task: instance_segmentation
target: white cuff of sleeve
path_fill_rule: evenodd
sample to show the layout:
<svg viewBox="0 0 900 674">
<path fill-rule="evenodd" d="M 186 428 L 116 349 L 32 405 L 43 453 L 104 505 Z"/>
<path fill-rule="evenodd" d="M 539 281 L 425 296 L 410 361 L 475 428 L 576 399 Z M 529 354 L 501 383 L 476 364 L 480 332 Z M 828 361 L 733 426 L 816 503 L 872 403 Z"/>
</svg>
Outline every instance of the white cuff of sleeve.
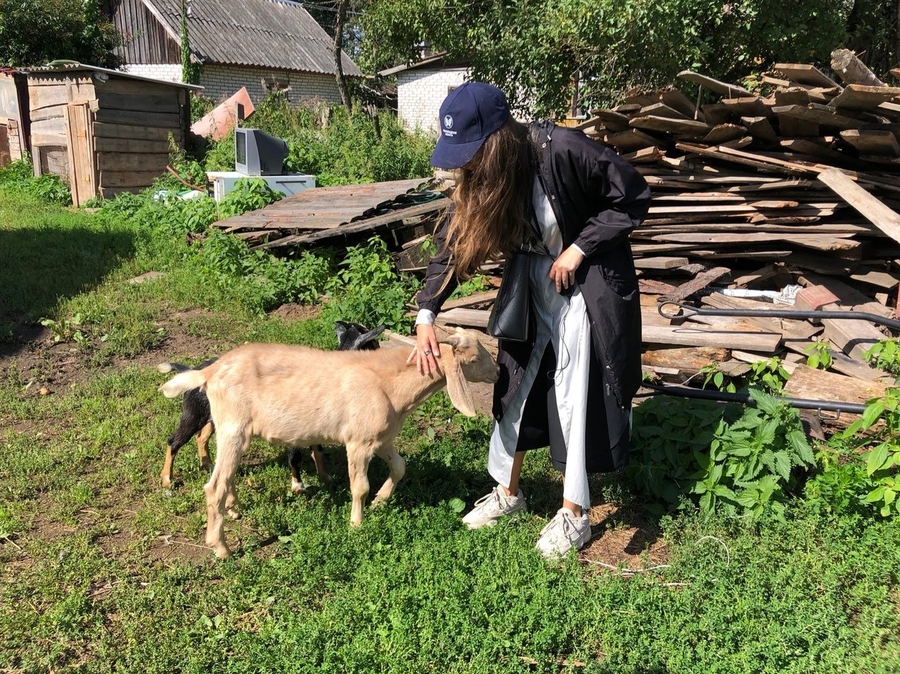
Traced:
<svg viewBox="0 0 900 674">
<path fill-rule="evenodd" d="M 428 325 L 433 325 L 435 322 L 436 314 L 428 309 L 420 309 L 418 313 L 415 321 L 415 325 L 423 324 Z"/>
<path fill-rule="evenodd" d="M 571 247 L 574 248 L 584 256 L 586 257 L 586 256 L 583 250 L 578 246 L 573 243 L 572 245 L 571 243 Z"/>
</svg>

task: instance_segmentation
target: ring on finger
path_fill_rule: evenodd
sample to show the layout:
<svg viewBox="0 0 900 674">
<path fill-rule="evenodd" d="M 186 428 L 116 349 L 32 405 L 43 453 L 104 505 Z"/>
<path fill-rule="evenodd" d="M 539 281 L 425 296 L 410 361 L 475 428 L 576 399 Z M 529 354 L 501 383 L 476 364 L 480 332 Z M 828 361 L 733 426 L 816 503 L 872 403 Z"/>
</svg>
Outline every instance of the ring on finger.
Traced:
<svg viewBox="0 0 900 674">
<path fill-rule="evenodd" d="M 431 351 L 426 349 L 426 350 L 423 351 L 423 353 L 426 357 L 427 356 L 431 355 L 433 353 Z"/>
</svg>

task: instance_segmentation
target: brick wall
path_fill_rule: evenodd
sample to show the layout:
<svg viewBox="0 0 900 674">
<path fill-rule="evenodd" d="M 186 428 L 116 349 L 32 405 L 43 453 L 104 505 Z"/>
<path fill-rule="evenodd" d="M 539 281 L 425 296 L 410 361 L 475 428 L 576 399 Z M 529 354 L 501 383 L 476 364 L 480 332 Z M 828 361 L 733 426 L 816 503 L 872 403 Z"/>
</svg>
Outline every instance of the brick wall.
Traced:
<svg viewBox="0 0 900 674">
<path fill-rule="evenodd" d="M 199 84 L 205 88 L 201 94 L 215 101 L 219 101 L 229 97 L 242 87 L 246 87 L 251 100 L 255 104 L 262 102 L 268 94 L 270 88 L 286 88 L 289 100 L 294 103 L 315 98 L 320 98 L 332 103 L 340 103 L 340 96 L 334 76 L 330 75 L 293 71 L 217 65 L 207 65 L 202 70 Z M 175 82 L 181 82 L 181 66 L 177 64 L 132 64 L 125 67 L 126 71 L 132 74 Z"/>
<path fill-rule="evenodd" d="M 256 68 L 221 66 L 205 66 L 199 84 L 204 87 L 203 95 L 216 100 L 227 98 L 244 86 L 255 105 L 262 102 L 269 93 L 266 87 L 287 88 L 288 99 L 294 103 L 314 98 L 319 98 L 334 103 L 340 103 L 340 96 L 334 76 L 330 75 L 280 70 L 268 70 Z"/>
<path fill-rule="evenodd" d="M 433 70 L 423 68 L 399 73 L 397 77 L 398 97 L 398 113 L 401 123 L 409 130 L 420 129 L 428 133 L 436 134 L 438 130 L 438 116 L 440 106 L 452 87 L 462 84 L 465 80 L 468 70 L 464 68 Z"/>
<path fill-rule="evenodd" d="M 182 82 L 182 68 L 180 64 L 128 64 L 123 69 L 130 74 L 172 82 Z"/>
</svg>

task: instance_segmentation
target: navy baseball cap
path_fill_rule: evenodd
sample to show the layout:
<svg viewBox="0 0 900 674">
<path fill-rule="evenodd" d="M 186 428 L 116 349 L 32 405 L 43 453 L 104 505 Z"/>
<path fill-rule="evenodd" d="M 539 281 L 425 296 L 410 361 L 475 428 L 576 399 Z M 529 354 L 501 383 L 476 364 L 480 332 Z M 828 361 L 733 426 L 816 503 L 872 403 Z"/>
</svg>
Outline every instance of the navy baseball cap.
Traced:
<svg viewBox="0 0 900 674">
<path fill-rule="evenodd" d="M 503 126 L 512 115 L 505 96 L 499 88 L 489 84 L 470 81 L 466 82 L 455 89 L 447 96 L 441 106 L 439 115 L 440 135 L 430 161 L 432 166 L 445 169 L 454 169 L 462 167 L 472 159 L 488 136 Z"/>
</svg>

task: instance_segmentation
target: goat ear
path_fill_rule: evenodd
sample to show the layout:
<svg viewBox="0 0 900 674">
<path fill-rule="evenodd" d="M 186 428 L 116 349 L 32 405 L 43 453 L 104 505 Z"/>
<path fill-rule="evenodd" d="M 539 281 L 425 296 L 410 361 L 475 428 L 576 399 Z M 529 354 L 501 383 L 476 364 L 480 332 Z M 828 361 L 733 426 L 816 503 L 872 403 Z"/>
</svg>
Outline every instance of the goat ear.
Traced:
<svg viewBox="0 0 900 674">
<path fill-rule="evenodd" d="M 468 382 L 463 375 L 461 364 L 454 353 L 450 358 L 444 358 L 444 363 L 447 386 L 447 391 L 452 403 L 456 409 L 466 416 L 473 417 L 477 414 L 475 407 L 474 398 Z"/>
<path fill-rule="evenodd" d="M 376 342 L 381 333 L 386 329 L 386 325 L 383 324 L 363 334 L 356 340 L 357 344 L 357 348 L 361 348 L 371 342 Z"/>
<path fill-rule="evenodd" d="M 469 343 L 470 338 L 462 327 L 456 327 L 454 333 L 438 339 L 439 343 L 445 343 L 455 348 L 462 347 Z"/>
</svg>

